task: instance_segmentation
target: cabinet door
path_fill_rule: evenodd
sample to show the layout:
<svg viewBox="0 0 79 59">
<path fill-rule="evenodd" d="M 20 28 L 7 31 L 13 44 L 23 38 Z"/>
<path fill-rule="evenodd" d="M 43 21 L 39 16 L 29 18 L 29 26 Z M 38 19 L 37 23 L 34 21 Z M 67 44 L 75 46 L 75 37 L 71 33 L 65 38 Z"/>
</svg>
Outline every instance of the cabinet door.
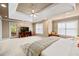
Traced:
<svg viewBox="0 0 79 59">
<path fill-rule="evenodd" d="M 0 40 L 2 40 L 2 25 L 1 16 L 0 19 Z"/>
</svg>

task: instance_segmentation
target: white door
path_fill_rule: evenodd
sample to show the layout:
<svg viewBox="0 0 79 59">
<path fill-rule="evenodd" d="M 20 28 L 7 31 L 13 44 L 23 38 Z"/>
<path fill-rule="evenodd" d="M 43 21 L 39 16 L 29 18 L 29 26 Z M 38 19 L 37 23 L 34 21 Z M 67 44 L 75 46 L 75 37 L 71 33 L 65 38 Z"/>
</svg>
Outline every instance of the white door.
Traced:
<svg viewBox="0 0 79 59">
<path fill-rule="evenodd" d="M 0 40 L 2 40 L 2 20 L 1 22 L 2 19 L 0 15 Z"/>
</svg>

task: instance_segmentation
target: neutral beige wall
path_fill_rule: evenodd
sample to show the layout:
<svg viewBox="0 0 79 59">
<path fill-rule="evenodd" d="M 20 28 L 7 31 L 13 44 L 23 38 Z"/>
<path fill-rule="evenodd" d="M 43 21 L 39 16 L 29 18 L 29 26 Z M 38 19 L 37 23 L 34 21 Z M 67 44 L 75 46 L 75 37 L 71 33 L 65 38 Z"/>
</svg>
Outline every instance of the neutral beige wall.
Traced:
<svg viewBox="0 0 79 59">
<path fill-rule="evenodd" d="M 56 32 L 56 34 L 58 30 L 57 21 L 52 21 L 52 32 Z"/>
<path fill-rule="evenodd" d="M 79 16 L 78 18 L 78 36 L 79 34 Z"/>
<path fill-rule="evenodd" d="M 48 36 L 48 21 L 44 21 L 43 24 L 43 30 L 44 34 L 42 35 L 47 36 Z"/>
<path fill-rule="evenodd" d="M 47 20 L 48 24 L 47 27 L 48 25 L 48 33 L 51 33 L 53 29 L 52 26 L 52 20 Z"/>
<path fill-rule="evenodd" d="M 9 22 L 7 20 L 6 18 L 6 20 L 2 20 L 2 38 L 9 38 Z"/>
<path fill-rule="evenodd" d="M 37 23 L 32 23 L 33 33 L 34 35 L 35 33 L 36 28 L 35 30 L 35 24 Z"/>
</svg>

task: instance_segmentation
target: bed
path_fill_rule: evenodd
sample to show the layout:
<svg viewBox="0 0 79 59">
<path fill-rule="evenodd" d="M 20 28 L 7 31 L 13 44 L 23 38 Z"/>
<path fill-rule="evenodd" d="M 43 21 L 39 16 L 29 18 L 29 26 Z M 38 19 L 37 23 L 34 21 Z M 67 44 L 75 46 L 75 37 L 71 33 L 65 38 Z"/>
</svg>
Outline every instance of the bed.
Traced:
<svg viewBox="0 0 79 59">
<path fill-rule="evenodd" d="M 68 40 L 58 37 L 46 37 L 36 36 L 32 36 L 30 37 L 25 38 L 21 38 L 9 39 L 0 41 L 0 56 L 37 56 L 41 55 L 39 56 L 56 56 L 59 55 L 57 56 L 65 55 L 63 56 L 74 55 L 79 55 L 78 48 L 76 48 L 73 40 Z M 35 52 L 38 51 L 40 50 L 40 54 L 38 53 L 39 54 L 36 53 Z M 36 48 L 38 47 L 38 49 L 37 50 L 33 49 L 33 47 Z M 39 47 L 44 48 L 45 49 L 40 49 Z M 49 41 L 51 44 L 48 43 L 48 40 L 51 40 Z M 45 43 L 43 43 L 43 42 L 47 42 Z M 41 46 L 44 45 L 46 46 Z M 42 43 L 41 45 L 41 41 Z M 28 51 L 28 55 L 27 53 Z M 33 52 L 31 53 L 29 52 Z M 52 40 L 52 43 L 51 41 Z M 48 45 L 45 45 L 46 44 Z M 38 55 L 36 55 L 35 54 L 36 54 Z M 33 53 L 34 52 L 34 54 Z"/>
</svg>

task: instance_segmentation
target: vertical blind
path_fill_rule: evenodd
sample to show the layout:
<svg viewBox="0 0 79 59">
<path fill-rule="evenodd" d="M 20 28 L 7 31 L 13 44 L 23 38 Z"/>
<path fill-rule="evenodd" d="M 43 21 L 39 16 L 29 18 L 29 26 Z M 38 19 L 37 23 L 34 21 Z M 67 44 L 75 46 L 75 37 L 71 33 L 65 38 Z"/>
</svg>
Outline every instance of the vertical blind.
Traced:
<svg viewBox="0 0 79 59">
<path fill-rule="evenodd" d="M 43 34 L 43 23 L 37 23 L 36 26 L 36 34 Z"/>
<path fill-rule="evenodd" d="M 78 21 L 69 21 L 65 22 L 59 22 L 58 25 L 58 34 L 62 35 L 71 36 L 76 36 L 77 34 L 78 25 Z"/>
</svg>

